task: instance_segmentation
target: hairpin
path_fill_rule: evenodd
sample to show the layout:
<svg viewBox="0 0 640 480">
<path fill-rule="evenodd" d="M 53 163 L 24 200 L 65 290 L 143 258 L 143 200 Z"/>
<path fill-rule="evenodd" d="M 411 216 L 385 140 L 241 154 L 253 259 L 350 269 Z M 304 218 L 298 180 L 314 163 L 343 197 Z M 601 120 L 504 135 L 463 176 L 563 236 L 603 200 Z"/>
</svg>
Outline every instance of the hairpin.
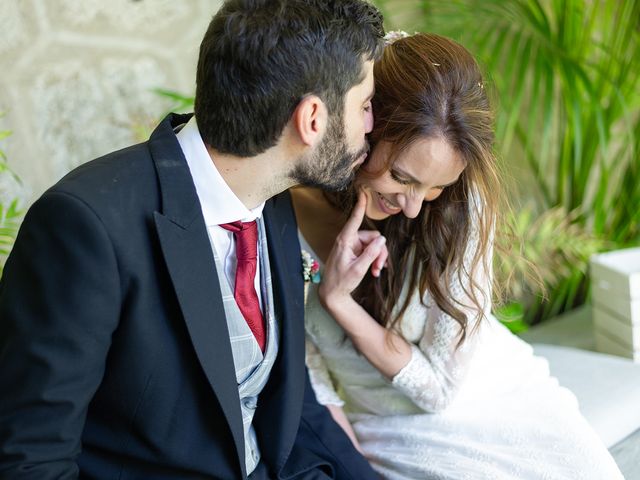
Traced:
<svg viewBox="0 0 640 480">
<path fill-rule="evenodd" d="M 405 38 L 411 36 L 407 32 L 399 30 L 394 30 L 396 31 L 389 31 L 384 37 L 384 41 L 385 45 L 389 45 L 400 39 Z"/>
</svg>

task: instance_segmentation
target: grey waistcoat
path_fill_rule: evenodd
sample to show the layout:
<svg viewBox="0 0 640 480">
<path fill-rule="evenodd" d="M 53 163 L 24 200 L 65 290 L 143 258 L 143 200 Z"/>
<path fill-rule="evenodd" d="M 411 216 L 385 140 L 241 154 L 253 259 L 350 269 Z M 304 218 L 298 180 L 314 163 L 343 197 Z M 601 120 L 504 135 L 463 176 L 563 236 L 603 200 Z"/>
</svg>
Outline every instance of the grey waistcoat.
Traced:
<svg viewBox="0 0 640 480">
<path fill-rule="evenodd" d="M 263 219 L 259 218 L 258 223 L 259 238 L 258 253 L 260 263 L 262 308 L 267 330 L 266 348 L 264 355 L 235 301 L 233 286 L 229 284 L 224 272 L 223 263 L 214 248 L 214 255 L 231 343 L 243 421 L 246 471 L 248 475 L 255 469 L 260 459 L 260 452 L 252 422 L 258 402 L 258 396 L 267 382 L 278 351 L 278 326 L 275 318 L 269 256 Z"/>
</svg>

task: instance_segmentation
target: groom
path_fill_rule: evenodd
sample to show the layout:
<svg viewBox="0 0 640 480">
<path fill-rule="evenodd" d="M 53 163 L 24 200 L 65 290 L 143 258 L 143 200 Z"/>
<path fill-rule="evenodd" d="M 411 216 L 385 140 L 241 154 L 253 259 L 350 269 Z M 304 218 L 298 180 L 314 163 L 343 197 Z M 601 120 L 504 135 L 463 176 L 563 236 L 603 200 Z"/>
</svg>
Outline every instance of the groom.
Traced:
<svg viewBox="0 0 640 480">
<path fill-rule="evenodd" d="M 314 397 L 304 367 L 303 276 L 296 224 L 286 189 L 299 183 L 333 189 L 344 187 L 367 153 L 365 134 L 371 129 L 372 63 L 381 50 L 382 24 L 378 11 L 361 0 L 230 0 L 215 15 L 201 44 L 196 83 L 195 115 L 168 115 L 147 141 L 80 166 L 44 194 L 28 212 L 0 283 L 0 477 L 15 479 L 103 478 L 140 479 L 374 479 L 373 471 Z"/>
</svg>

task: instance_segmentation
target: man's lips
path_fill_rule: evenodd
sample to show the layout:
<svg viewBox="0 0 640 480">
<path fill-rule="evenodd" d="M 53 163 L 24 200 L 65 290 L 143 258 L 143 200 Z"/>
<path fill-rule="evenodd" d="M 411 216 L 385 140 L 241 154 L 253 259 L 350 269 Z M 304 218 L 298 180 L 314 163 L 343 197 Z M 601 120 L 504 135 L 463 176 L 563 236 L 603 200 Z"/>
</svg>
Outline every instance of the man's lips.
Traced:
<svg viewBox="0 0 640 480">
<path fill-rule="evenodd" d="M 365 161 L 367 157 L 368 154 L 367 153 L 363 153 L 353 164 L 355 168 L 356 167 L 362 165 Z"/>
<path fill-rule="evenodd" d="M 358 156 L 356 160 L 353 163 L 354 168 L 359 166 L 363 164 L 367 158 L 369 154 L 369 147 L 368 142 L 360 151 Z"/>
</svg>

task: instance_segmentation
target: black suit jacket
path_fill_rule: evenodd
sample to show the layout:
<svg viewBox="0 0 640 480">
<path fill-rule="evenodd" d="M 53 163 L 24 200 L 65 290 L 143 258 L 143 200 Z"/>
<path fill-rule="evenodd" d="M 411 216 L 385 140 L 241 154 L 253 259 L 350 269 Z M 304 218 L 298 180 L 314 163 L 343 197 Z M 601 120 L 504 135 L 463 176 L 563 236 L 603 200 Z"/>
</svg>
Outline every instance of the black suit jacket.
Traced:
<svg viewBox="0 0 640 480">
<path fill-rule="evenodd" d="M 169 115 L 153 133 L 149 141 L 99 158 L 74 170 L 42 196 L 28 211 L 0 284 L 0 478 L 24 478 L 175 479 L 198 478 L 235 479 L 246 478 L 241 414 L 231 348 L 211 248 L 193 181 L 172 128 L 187 121 L 187 116 Z M 268 201 L 264 211 L 278 319 L 281 323 L 280 351 L 268 382 L 260 397 L 254 421 L 265 469 L 272 478 L 374 478 L 372 470 L 313 396 L 304 367 L 303 292 L 300 250 L 289 196 L 285 193 Z"/>
</svg>

